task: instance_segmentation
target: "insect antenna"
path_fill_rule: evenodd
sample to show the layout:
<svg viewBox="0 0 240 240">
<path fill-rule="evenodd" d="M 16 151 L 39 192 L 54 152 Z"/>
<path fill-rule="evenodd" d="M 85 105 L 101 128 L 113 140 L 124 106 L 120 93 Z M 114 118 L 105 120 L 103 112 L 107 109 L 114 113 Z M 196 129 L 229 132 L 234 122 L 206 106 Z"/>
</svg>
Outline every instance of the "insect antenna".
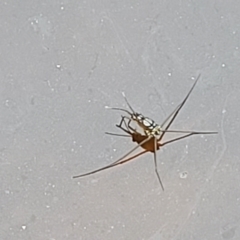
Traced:
<svg viewBox="0 0 240 240">
<path fill-rule="evenodd" d="M 128 101 L 124 92 L 122 92 L 123 97 L 129 108 L 132 112 L 131 112 L 127 110 L 122 108 L 114 107 L 105 106 L 105 108 L 114 110 L 118 110 L 123 111 L 127 113 L 132 116 L 133 114 L 137 114 L 136 113 Z"/>
<path fill-rule="evenodd" d="M 113 107 L 105 106 L 106 109 L 117 110 L 118 110 L 128 113 L 131 117 L 132 113 L 125 109 L 121 108 Z"/>
<path fill-rule="evenodd" d="M 131 106 L 126 97 L 125 93 L 123 92 L 122 91 L 123 98 L 124 96 L 125 101 L 127 104 L 129 108 L 132 112 L 134 115 L 136 113 L 132 107 Z"/>
</svg>

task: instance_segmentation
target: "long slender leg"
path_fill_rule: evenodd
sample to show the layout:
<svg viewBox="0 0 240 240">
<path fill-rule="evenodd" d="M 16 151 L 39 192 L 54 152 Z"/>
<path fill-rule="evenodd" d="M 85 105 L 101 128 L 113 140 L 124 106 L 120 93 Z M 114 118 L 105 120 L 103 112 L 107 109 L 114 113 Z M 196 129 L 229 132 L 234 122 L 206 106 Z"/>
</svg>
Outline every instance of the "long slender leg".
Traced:
<svg viewBox="0 0 240 240">
<path fill-rule="evenodd" d="M 172 143 L 179 140 L 189 137 L 193 135 L 195 135 L 204 134 L 200 132 L 193 132 L 188 134 L 187 134 L 183 136 L 179 137 L 176 138 L 165 142 L 161 144 L 161 146 L 168 145 L 166 144 Z M 211 133 L 213 132 L 209 133 L 209 134 L 213 134 Z M 215 134 L 215 133 L 216 132 L 212 133 Z"/>
<path fill-rule="evenodd" d="M 117 134 L 108 132 L 105 132 L 105 134 L 117 136 L 121 136 L 128 137 L 132 136 L 132 133 L 121 126 L 119 125 L 115 125 L 123 131 L 127 133 L 128 135 Z"/>
<path fill-rule="evenodd" d="M 123 160 L 117 163 L 116 164 L 116 165 L 123 164 L 140 156 L 143 155 L 143 154 L 148 152 L 149 151 L 145 150 L 141 152 L 136 154 L 133 156 Z M 110 165 L 113 166 L 115 165 Z"/>
<path fill-rule="evenodd" d="M 144 144 L 151 139 L 152 136 L 149 136 L 135 147 L 122 157 L 120 158 L 116 161 L 107 166 L 93 171 L 85 174 L 77 175 L 79 176 L 75 176 L 72 178 L 76 178 L 85 176 L 101 171 L 105 169 L 109 168 L 109 166 L 111 166 L 115 165 L 120 162 L 129 155 L 133 152 L 138 148 L 142 146 Z"/>
<path fill-rule="evenodd" d="M 135 132 L 136 134 L 137 131 L 129 126 L 129 121 L 128 124 L 126 123 L 125 118 L 126 117 L 122 116 L 122 120 L 121 120 L 120 124 L 116 124 L 116 128 L 117 127 L 129 134 L 132 135 L 131 131 Z M 122 126 L 123 124 L 124 123 L 125 128 Z"/>
<path fill-rule="evenodd" d="M 116 161 L 112 163 L 112 165 L 117 164 L 115 163 L 119 162 L 125 158 L 137 149 L 150 140 L 153 136 L 148 136 L 146 139 L 141 142 L 135 147 L 127 153 L 122 157 Z"/>
<path fill-rule="evenodd" d="M 107 132 L 104 133 L 106 134 L 116 136 L 127 137 L 131 137 L 132 135 L 133 134 L 129 131 L 131 130 L 129 129 L 127 124 L 125 120 L 126 116 L 122 116 L 122 118 L 119 124 L 116 125 L 116 127 L 120 128 L 120 129 L 128 134 L 128 135 L 119 134 Z M 122 126 L 123 122 L 125 126 L 125 128 L 123 127 Z"/>
<path fill-rule="evenodd" d="M 183 131 L 179 130 L 181 131 L 175 130 L 169 130 L 166 132 L 171 133 L 179 133 L 190 134 L 194 135 L 199 134 L 197 135 L 204 134 L 202 135 L 207 134 L 218 134 L 218 132 L 204 132 L 188 131 Z M 120 134 L 116 133 L 105 132 L 105 134 L 114 136 L 127 137 L 129 138 L 129 136 L 130 138 L 132 133 L 127 131 L 126 129 L 122 128 L 120 128 L 124 131 L 129 135 Z"/>
<path fill-rule="evenodd" d="M 169 126 L 170 127 L 174 120 L 177 116 L 179 112 L 184 105 L 194 88 L 199 79 L 201 75 L 202 74 L 199 74 L 192 87 L 185 98 L 184 98 L 183 102 L 179 105 L 178 106 L 175 110 L 175 114 L 174 111 L 170 116 L 174 115 L 173 116 L 172 118 L 165 129 L 166 130 L 168 130 Z M 161 141 L 163 137 L 165 134 L 165 132 L 163 132 L 163 133 L 158 140 L 159 141 Z M 169 117 L 163 122 L 162 126 L 166 124 L 166 123 L 169 119 Z"/>
<path fill-rule="evenodd" d="M 123 121 L 127 129 L 132 131 L 136 133 L 137 133 L 137 130 L 135 129 L 130 125 L 133 120 L 130 118 L 126 118 L 128 119 L 128 123 L 127 124 L 124 118 L 124 121 Z M 122 126 L 120 123 L 119 125 L 115 125 L 118 127 L 122 127 Z"/>
<path fill-rule="evenodd" d="M 133 121 L 132 119 L 125 116 L 122 116 L 122 118 L 120 122 L 120 124 L 116 124 L 116 127 L 120 128 L 122 130 L 131 135 L 132 135 L 134 131 L 135 134 L 139 134 L 140 133 L 129 124 Z M 128 119 L 129 120 L 127 124 L 125 119 Z M 123 124 L 124 123 L 125 128 L 122 126 Z"/>
<path fill-rule="evenodd" d="M 157 164 L 157 153 L 156 155 L 157 147 L 157 140 L 155 137 L 154 142 L 154 160 L 155 168 L 155 172 L 158 178 L 158 179 L 163 191 L 164 191 L 164 188 L 159 174 Z"/>
<path fill-rule="evenodd" d="M 121 116 L 121 120 L 119 124 L 116 126 L 122 126 L 123 122 L 125 126 L 128 130 L 129 129 L 129 125 L 131 121 L 131 118 L 127 116 Z M 128 119 L 128 125 L 125 120 L 125 119 Z"/>
<path fill-rule="evenodd" d="M 122 129 L 122 124 L 124 123 L 125 126 L 128 131 L 130 131 L 130 130 L 136 133 L 137 133 L 136 129 L 135 129 L 129 124 L 133 121 L 130 117 L 126 116 L 121 116 L 121 120 L 119 124 L 115 125 L 118 127 Z M 125 119 L 128 119 L 128 122 L 126 123 Z"/>
<path fill-rule="evenodd" d="M 105 134 L 114 136 L 127 137 L 128 137 L 128 138 L 132 136 L 128 135 L 120 134 L 115 133 L 105 132 Z"/>
<path fill-rule="evenodd" d="M 165 130 L 167 131 L 163 130 L 163 132 L 170 133 L 182 133 L 187 134 L 187 133 L 202 134 L 216 134 L 219 132 L 201 131 L 202 132 L 187 130 Z"/>
<path fill-rule="evenodd" d="M 75 176 L 72 177 L 74 178 L 78 178 L 86 176 L 91 175 L 98 172 L 111 168 L 121 164 L 123 164 L 136 158 L 139 156 L 140 156 L 147 152 L 147 150 L 143 151 L 135 155 L 134 156 L 122 161 L 117 162 L 114 164 L 110 164 L 106 166 L 90 172 L 83 174 Z"/>
</svg>

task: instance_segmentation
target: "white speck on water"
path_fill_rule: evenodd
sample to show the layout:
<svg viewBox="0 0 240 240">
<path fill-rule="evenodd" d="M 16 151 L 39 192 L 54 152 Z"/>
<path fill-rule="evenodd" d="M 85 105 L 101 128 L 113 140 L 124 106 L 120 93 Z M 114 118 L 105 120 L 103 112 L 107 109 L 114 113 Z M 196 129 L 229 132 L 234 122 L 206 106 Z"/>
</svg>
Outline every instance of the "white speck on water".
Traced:
<svg viewBox="0 0 240 240">
<path fill-rule="evenodd" d="M 185 153 L 188 154 L 188 145 L 186 145 L 185 148 Z"/>
<path fill-rule="evenodd" d="M 180 173 L 180 178 L 182 179 L 186 179 L 188 175 L 188 174 L 185 170 L 185 172 Z"/>
<path fill-rule="evenodd" d="M 27 228 L 26 225 L 22 225 L 22 229 L 25 230 Z"/>
</svg>

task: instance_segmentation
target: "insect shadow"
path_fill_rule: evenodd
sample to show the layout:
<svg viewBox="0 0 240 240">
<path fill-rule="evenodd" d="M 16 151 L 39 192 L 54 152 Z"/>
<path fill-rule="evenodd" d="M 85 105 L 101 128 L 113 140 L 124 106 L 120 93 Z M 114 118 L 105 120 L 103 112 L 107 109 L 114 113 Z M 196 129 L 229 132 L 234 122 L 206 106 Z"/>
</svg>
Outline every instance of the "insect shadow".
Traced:
<svg viewBox="0 0 240 240">
<path fill-rule="evenodd" d="M 130 117 L 126 116 L 122 116 L 120 123 L 121 124 L 115 125 L 127 134 L 127 135 L 111 133 L 106 132 L 106 134 L 118 136 L 128 137 L 132 137 L 132 141 L 137 143 L 137 146 L 128 152 L 123 156 L 114 162 L 106 166 L 90 172 L 72 177 L 74 178 L 78 178 L 90 175 L 118 165 L 123 164 L 133 159 L 134 159 L 147 152 L 152 152 L 154 155 L 155 172 L 162 189 L 164 189 L 158 170 L 156 152 L 163 146 L 185 138 L 189 137 L 193 135 L 206 134 L 217 134 L 217 132 L 203 132 L 193 131 L 169 130 L 169 128 L 177 116 L 181 109 L 184 105 L 196 84 L 198 80 L 200 75 L 199 75 L 192 87 L 185 98 L 165 120 L 161 126 L 157 124 L 152 120 L 148 118 L 144 118 L 150 123 L 150 129 L 145 123 L 143 118 L 142 124 L 134 117 L 141 115 L 144 119 L 143 115 L 137 113 L 133 110 L 128 102 L 126 103 L 131 107 L 133 114 L 126 110 L 127 113 L 132 114 Z M 184 135 L 168 141 L 161 143 L 161 142 L 166 132 L 173 133 L 182 133 L 186 135 Z M 131 121 L 135 121 L 143 130 L 144 134 L 139 132 L 130 125 Z M 145 150 L 129 158 L 125 159 L 127 157 L 137 149 L 140 147 Z M 111 109 L 125 111 L 125 109 L 115 108 Z M 159 131 L 154 130 L 151 126 L 155 126 Z"/>
</svg>

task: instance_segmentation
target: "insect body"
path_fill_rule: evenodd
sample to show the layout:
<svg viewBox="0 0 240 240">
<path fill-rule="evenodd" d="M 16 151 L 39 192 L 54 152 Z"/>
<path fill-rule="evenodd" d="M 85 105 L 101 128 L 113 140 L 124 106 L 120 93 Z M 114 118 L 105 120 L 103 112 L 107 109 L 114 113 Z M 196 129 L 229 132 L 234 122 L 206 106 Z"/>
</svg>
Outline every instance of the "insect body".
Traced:
<svg viewBox="0 0 240 240">
<path fill-rule="evenodd" d="M 144 116 L 141 114 L 134 111 L 127 99 L 124 93 L 122 93 L 125 100 L 127 104 L 131 111 L 131 112 L 125 109 L 113 107 L 106 107 L 114 110 L 118 110 L 123 111 L 129 114 L 129 116 L 122 116 L 122 120 L 120 121 L 124 121 L 125 119 L 129 119 L 128 120 L 127 124 L 129 129 L 134 132 L 137 130 L 130 125 L 131 121 L 132 121 L 136 122 L 140 128 L 144 131 L 145 135 L 149 136 L 151 135 L 156 136 L 160 135 L 161 131 L 161 127 L 153 120 L 149 118 Z"/>
</svg>

